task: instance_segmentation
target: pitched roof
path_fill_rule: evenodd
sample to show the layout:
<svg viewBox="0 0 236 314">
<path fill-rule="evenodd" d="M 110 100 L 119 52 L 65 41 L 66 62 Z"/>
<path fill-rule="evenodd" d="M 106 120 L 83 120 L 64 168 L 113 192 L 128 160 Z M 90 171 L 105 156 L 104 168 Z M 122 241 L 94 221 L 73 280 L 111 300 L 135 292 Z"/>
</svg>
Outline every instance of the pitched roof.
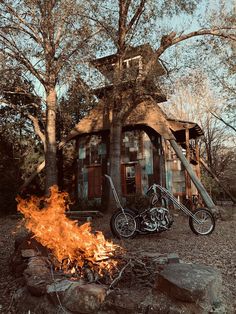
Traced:
<svg viewBox="0 0 236 314">
<path fill-rule="evenodd" d="M 166 139 L 174 139 L 180 135 L 182 138 L 183 133 L 186 128 L 191 129 L 190 138 L 195 138 L 203 134 L 200 128 L 196 123 L 180 121 L 172 119 L 169 119 L 160 107 L 154 100 L 152 97 L 146 97 L 141 100 L 134 106 L 128 108 L 125 120 L 123 123 L 123 127 L 147 126 L 151 128 Z M 103 131 L 110 130 L 112 117 L 112 112 L 111 110 L 101 99 L 97 106 L 89 112 L 90 113 L 77 124 L 75 126 L 61 145 L 62 146 L 68 141 L 80 135 L 89 134 Z"/>
</svg>

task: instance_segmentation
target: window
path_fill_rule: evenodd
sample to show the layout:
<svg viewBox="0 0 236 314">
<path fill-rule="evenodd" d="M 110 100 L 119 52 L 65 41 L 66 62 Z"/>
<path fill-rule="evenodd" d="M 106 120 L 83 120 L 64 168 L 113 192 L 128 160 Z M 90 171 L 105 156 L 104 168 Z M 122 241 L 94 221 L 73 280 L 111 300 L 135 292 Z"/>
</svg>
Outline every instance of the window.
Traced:
<svg viewBox="0 0 236 314">
<path fill-rule="evenodd" d="M 102 140 L 101 136 L 97 135 L 92 135 L 92 136 L 85 137 L 82 142 L 82 139 L 79 148 L 79 159 L 84 160 L 84 165 L 99 165 L 102 163 L 102 159 L 106 154 L 106 144 L 102 142 Z"/>
<path fill-rule="evenodd" d="M 131 163 L 133 164 L 124 164 L 121 166 L 122 176 L 121 174 L 122 180 L 122 193 L 125 195 L 130 195 L 138 193 L 141 193 L 141 172 L 140 165 L 136 163 Z"/>
<path fill-rule="evenodd" d="M 135 194 L 136 192 L 135 175 L 135 165 L 130 165 L 132 166 L 126 166 L 125 169 L 125 178 L 126 190 L 127 194 Z"/>
</svg>

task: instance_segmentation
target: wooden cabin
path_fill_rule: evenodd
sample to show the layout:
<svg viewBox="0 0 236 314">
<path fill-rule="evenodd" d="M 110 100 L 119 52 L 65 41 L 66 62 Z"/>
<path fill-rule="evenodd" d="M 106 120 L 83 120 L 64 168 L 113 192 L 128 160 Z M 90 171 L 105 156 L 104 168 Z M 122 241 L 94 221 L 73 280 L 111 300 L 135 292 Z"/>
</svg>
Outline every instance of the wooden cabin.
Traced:
<svg viewBox="0 0 236 314">
<path fill-rule="evenodd" d="M 122 84 L 126 103 L 132 105 L 132 109 L 124 121 L 121 148 L 121 164 L 122 192 L 124 197 L 131 195 L 144 194 L 152 183 L 156 182 L 166 187 L 181 199 L 190 198 L 197 193 L 186 171 L 167 140 L 175 139 L 182 149 L 187 159 L 196 172 L 198 177 L 200 176 L 199 163 L 199 154 L 196 140 L 204 133 L 196 123 L 176 120 L 167 116 L 158 104 L 162 103 L 163 108 L 166 98 L 160 87 L 158 81 L 160 77 L 166 73 L 164 68 L 158 60 L 146 79 L 143 80 L 138 95 L 134 95 L 136 79 L 142 80 L 142 72 L 153 51 L 149 45 L 144 45 L 139 47 L 128 49 L 124 62 L 124 71 Z M 109 134 L 111 119 L 111 112 L 109 104 L 112 100 L 113 80 L 113 71 L 117 56 L 111 55 L 91 62 L 104 76 L 104 86 L 93 91 L 100 100 L 96 107 L 74 127 L 66 140 L 76 139 L 78 156 L 77 169 L 77 192 L 79 198 L 91 200 L 99 200 L 103 193 L 104 174 L 109 173 Z"/>
</svg>

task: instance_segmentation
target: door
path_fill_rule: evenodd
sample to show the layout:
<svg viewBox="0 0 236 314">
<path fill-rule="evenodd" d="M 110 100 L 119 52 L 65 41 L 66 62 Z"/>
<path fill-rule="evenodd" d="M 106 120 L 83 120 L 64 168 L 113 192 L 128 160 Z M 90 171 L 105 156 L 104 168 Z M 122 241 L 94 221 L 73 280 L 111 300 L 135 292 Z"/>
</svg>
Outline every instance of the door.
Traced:
<svg viewBox="0 0 236 314">
<path fill-rule="evenodd" d="M 88 169 L 88 198 L 100 198 L 102 194 L 102 172 L 100 164 L 99 166 L 89 166 Z"/>
</svg>

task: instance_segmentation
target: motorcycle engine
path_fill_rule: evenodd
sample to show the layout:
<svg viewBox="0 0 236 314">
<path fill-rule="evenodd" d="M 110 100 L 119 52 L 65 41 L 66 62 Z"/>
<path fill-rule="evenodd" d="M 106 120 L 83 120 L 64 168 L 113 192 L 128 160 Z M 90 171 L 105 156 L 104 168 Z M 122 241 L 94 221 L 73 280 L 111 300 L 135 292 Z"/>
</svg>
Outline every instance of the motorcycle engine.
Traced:
<svg viewBox="0 0 236 314">
<path fill-rule="evenodd" d="M 143 224 L 144 230 L 149 231 L 156 231 L 158 232 L 166 230 L 170 228 L 172 222 L 170 218 L 169 217 L 169 210 L 163 207 L 154 207 L 150 209 L 149 208 L 148 212 L 144 218 Z"/>
</svg>

